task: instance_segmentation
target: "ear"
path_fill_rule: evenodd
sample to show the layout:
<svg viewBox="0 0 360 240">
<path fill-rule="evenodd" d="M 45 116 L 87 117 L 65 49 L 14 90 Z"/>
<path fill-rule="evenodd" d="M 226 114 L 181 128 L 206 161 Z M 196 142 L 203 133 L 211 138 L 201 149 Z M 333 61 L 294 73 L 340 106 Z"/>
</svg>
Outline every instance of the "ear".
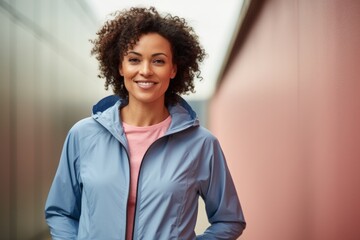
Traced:
<svg viewBox="0 0 360 240">
<path fill-rule="evenodd" d="M 122 77 L 123 76 L 123 72 L 121 68 L 121 66 L 119 66 L 119 73 Z"/>
<path fill-rule="evenodd" d="M 175 78 L 177 71 L 177 65 L 174 65 L 173 68 L 170 78 L 172 79 Z"/>
</svg>

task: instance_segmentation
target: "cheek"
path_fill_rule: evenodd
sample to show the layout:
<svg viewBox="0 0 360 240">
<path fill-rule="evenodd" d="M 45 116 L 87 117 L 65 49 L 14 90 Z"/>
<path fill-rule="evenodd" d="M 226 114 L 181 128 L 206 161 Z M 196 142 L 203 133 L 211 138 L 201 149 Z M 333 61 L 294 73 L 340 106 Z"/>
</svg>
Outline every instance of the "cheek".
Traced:
<svg viewBox="0 0 360 240">
<path fill-rule="evenodd" d="M 119 71 L 120 75 L 124 77 L 128 77 L 130 75 L 134 72 L 134 66 L 132 66 L 123 61 L 123 62 L 120 63 L 119 67 Z"/>
<path fill-rule="evenodd" d="M 128 67 L 125 67 L 120 70 L 119 71 L 121 76 L 123 76 L 125 81 L 131 79 L 135 74 L 136 76 L 136 72 L 134 71 L 135 70 Z"/>
</svg>

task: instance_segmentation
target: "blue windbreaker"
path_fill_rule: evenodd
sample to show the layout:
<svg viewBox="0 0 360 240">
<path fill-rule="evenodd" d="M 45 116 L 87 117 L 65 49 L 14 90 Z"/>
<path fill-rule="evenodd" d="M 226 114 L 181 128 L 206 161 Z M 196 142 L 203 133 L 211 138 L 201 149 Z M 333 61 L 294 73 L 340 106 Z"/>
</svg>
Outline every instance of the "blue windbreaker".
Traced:
<svg viewBox="0 0 360 240">
<path fill-rule="evenodd" d="M 210 132 L 200 126 L 195 113 L 185 101 L 181 100 L 179 104 L 168 107 L 173 121 L 164 136 L 154 142 L 146 152 L 141 165 L 138 182 L 133 239 L 156 240 L 182 239 L 186 240 L 199 239 L 236 239 L 242 232 L 245 227 L 245 223 L 239 200 L 222 151 L 218 141 Z M 92 117 L 80 121 L 73 126 L 69 132 L 64 145 L 59 165 L 48 196 L 45 208 L 46 218 L 53 240 L 124 240 L 126 235 L 126 221 L 130 179 L 128 146 L 119 115 L 119 108 L 128 103 L 112 95 L 104 99 L 94 106 Z M 197 218 L 199 196 L 203 197 L 210 226 L 202 235 L 196 236 L 194 230 Z"/>
</svg>

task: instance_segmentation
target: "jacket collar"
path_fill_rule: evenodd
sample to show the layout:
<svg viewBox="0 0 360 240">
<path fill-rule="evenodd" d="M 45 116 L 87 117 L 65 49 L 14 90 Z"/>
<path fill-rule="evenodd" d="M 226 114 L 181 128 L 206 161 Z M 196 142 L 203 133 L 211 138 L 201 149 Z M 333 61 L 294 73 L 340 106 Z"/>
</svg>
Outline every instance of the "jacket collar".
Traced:
<svg viewBox="0 0 360 240">
<path fill-rule="evenodd" d="M 123 130 L 119 113 L 119 109 L 124 106 L 128 104 L 127 99 L 122 99 L 115 95 L 110 95 L 100 100 L 98 103 L 93 106 L 92 110 L 93 112 L 92 117 L 108 130 L 111 133 L 121 141 L 125 140 L 124 132 Z M 179 97 L 179 101 L 177 104 L 168 106 L 168 109 L 171 116 L 172 120 L 171 124 L 166 134 L 166 135 L 175 133 L 186 129 L 190 127 L 197 126 L 199 125 L 199 121 L 196 114 L 191 107 L 183 98 Z"/>
</svg>

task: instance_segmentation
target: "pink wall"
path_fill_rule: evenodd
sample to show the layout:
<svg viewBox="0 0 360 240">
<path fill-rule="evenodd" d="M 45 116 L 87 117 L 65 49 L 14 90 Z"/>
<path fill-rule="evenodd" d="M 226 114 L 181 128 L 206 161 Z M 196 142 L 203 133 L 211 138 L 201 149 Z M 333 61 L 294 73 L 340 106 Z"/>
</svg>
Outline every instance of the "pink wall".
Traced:
<svg viewBox="0 0 360 240">
<path fill-rule="evenodd" d="M 360 1 L 352 0 L 316 0 L 312 1 L 296 0 L 273 0 L 265 1 L 244 42 L 224 76 L 221 86 L 210 106 L 210 128 L 221 141 L 242 202 L 248 226 L 241 239 L 254 240 L 360 240 Z"/>
</svg>

